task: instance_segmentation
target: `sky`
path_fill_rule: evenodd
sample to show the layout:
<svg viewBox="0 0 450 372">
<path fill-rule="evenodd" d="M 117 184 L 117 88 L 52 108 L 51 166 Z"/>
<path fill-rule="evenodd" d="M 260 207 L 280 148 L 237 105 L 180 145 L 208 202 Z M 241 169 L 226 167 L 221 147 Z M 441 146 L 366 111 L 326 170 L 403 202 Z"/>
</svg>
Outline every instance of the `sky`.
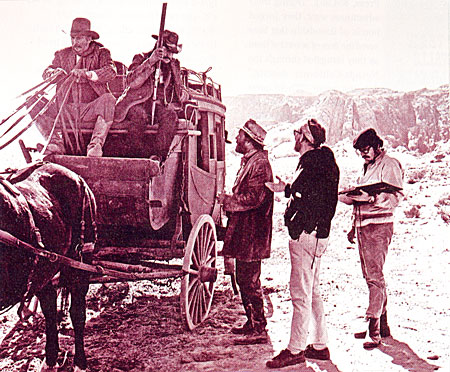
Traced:
<svg viewBox="0 0 450 372">
<path fill-rule="evenodd" d="M 261 93 L 266 94 L 301 94 L 305 92 L 314 94 L 333 89 L 347 91 L 358 88 L 388 88 L 401 91 L 435 88 L 449 82 L 449 55 L 448 0 L 314 0 L 167 0 L 166 28 L 178 33 L 184 49 L 178 56 L 183 66 L 201 72 L 212 66 L 209 76 L 221 85 L 224 96 Z M 41 81 L 41 73 L 51 62 L 55 51 L 70 45 L 70 29 L 73 18 L 86 17 L 91 20 L 92 28 L 100 34 L 100 41 L 110 50 L 114 59 L 129 65 L 134 54 L 151 50 L 154 44 L 151 34 L 158 33 L 162 1 L 146 0 L 0 0 L 0 30 L 2 49 L 1 99 L 13 97 Z"/>
</svg>

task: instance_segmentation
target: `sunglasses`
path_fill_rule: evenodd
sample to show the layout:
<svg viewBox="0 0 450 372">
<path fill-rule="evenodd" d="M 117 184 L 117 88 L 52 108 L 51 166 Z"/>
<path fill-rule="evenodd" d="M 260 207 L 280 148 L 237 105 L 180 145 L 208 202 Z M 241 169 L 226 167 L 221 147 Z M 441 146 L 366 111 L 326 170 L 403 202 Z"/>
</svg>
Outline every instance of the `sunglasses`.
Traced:
<svg viewBox="0 0 450 372">
<path fill-rule="evenodd" d="M 371 148 L 371 146 L 366 146 L 366 147 L 358 149 L 357 150 L 359 153 L 364 154 L 370 153 L 369 152 Z"/>
</svg>

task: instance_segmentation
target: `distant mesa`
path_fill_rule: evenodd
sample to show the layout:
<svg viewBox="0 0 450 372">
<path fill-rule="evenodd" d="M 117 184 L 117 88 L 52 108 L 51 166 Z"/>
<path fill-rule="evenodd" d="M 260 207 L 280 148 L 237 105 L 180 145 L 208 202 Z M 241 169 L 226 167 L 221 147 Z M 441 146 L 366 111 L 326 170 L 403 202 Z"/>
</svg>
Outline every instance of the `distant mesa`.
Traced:
<svg viewBox="0 0 450 372">
<path fill-rule="evenodd" d="M 224 97 L 224 102 L 227 107 L 227 126 L 231 128 L 241 125 L 250 117 L 262 123 L 272 124 L 277 122 L 292 123 L 308 118 L 315 117 L 327 127 L 329 143 L 333 144 L 345 138 L 352 138 L 364 128 L 373 127 L 383 136 L 385 136 L 393 147 L 401 146 L 423 153 L 431 151 L 436 147 L 436 143 L 440 141 L 448 141 L 450 136 L 449 115 L 449 85 L 443 85 L 435 89 L 424 89 L 408 92 L 400 92 L 385 88 L 372 88 L 356 89 L 345 93 L 335 90 L 330 90 L 317 95 L 250 94 L 231 97 Z"/>
</svg>

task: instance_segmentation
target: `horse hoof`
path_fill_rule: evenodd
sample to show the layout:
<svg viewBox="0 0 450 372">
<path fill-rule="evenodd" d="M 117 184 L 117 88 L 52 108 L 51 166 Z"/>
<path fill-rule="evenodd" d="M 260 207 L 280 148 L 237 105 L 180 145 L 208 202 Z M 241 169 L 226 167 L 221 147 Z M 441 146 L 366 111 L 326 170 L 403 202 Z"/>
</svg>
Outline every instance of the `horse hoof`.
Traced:
<svg viewBox="0 0 450 372">
<path fill-rule="evenodd" d="M 46 360 L 44 360 L 40 367 L 39 372 L 57 372 L 58 370 L 58 366 L 56 363 L 53 367 L 52 365 L 51 367 L 47 365 Z"/>
<path fill-rule="evenodd" d="M 80 367 L 76 366 L 74 366 L 73 372 L 86 372 L 86 369 L 81 369 Z"/>
</svg>

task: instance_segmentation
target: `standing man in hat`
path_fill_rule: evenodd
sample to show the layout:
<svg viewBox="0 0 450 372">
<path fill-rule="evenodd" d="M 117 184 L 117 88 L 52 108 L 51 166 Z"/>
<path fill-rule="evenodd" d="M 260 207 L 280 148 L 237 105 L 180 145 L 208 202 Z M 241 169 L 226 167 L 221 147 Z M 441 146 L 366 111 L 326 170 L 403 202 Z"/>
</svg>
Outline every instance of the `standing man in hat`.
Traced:
<svg viewBox="0 0 450 372">
<path fill-rule="evenodd" d="M 154 90 L 156 65 L 161 60 L 161 76 L 158 85 L 154 123 L 158 125 L 158 131 L 152 153 L 161 161 L 165 160 L 175 133 L 178 119 L 177 111 L 182 110 L 182 103 L 188 99 L 188 93 L 182 85 L 180 67 L 180 62 L 173 56 L 181 51 L 182 45 L 178 43 L 178 34 L 166 29 L 163 33 L 163 43 L 161 48 L 157 48 L 157 43 L 152 51 L 135 55 L 131 64 L 128 69 L 127 86 L 124 93 L 118 100 L 115 113 L 115 122 L 121 122 L 126 118 L 134 123 L 129 129 L 129 147 L 131 151 L 136 151 L 135 156 L 140 156 L 145 145 L 142 141 L 142 133 L 148 125 L 152 124 L 152 108 L 153 102 L 152 97 Z M 158 39 L 158 35 L 153 35 L 153 38 Z"/>
<path fill-rule="evenodd" d="M 331 149 L 321 145 L 326 141 L 325 130 L 315 119 L 310 119 L 298 130 L 294 130 L 295 145 L 294 149 L 300 154 L 296 179 L 292 184 L 286 184 L 281 180 L 277 183 L 266 183 L 267 187 L 275 192 L 284 192 L 289 201 L 284 218 L 290 236 L 289 247 L 291 262 L 290 290 L 293 307 L 293 313 L 290 340 L 287 348 L 265 364 L 270 368 L 280 368 L 305 362 L 305 358 L 324 360 L 330 359 L 330 355 L 327 345 L 328 340 L 323 303 L 319 290 L 319 278 L 321 258 L 327 247 L 332 219 L 335 213 L 338 197 L 339 170 Z M 311 337 L 311 344 L 307 345 L 308 333 Z M 311 324 L 312 332 L 308 332 Z"/>
<path fill-rule="evenodd" d="M 366 280 L 369 291 L 369 303 L 365 318 L 368 323 L 370 341 L 364 343 L 364 348 L 371 349 L 381 344 L 381 337 L 390 337 L 390 331 L 387 321 L 387 313 L 386 309 L 387 301 L 386 285 L 384 279 L 383 268 L 393 232 L 394 211 L 400 201 L 402 195 L 400 191 L 403 183 L 403 171 L 399 161 L 387 155 L 383 147 L 383 140 L 379 137 L 374 129 L 370 128 L 362 132 L 354 141 L 353 146 L 359 153 L 364 160 L 363 173 L 357 180 L 358 186 L 383 185 L 378 191 L 375 187 L 370 194 L 363 190 L 340 193 L 339 200 L 354 207 L 353 226 L 348 236 L 349 241 L 353 244 L 356 233 L 358 239 L 359 251 L 363 275 Z M 356 333 L 354 337 L 364 339 L 367 333 L 367 327 L 364 331 Z"/>
<path fill-rule="evenodd" d="M 59 82 L 57 89 L 57 112 L 63 109 L 61 121 L 67 120 L 77 125 L 81 122 L 95 122 L 90 142 L 87 147 L 87 156 L 99 157 L 103 155 L 102 148 L 114 118 L 115 98 L 108 88 L 108 83 L 116 77 L 116 69 L 109 50 L 96 40 L 100 37 L 98 33 L 91 30 L 91 22 L 85 18 L 77 18 L 73 20 L 71 31 L 71 38 L 72 46 L 56 52 L 52 64 L 42 73 L 45 80 L 57 72 L 69 77 Z M 64 153 L 64 145 L 59 126 L 51 139 L 47 149 L 48 153 Z M 55 119 L 57 114 L 53 113 Z"/>
<path fill-rule="evenodd" d="M 264 313 L 263 293 L 260 280 L 261 270 L 261 260 L 270 257 L 272 230 L 273 200 L 273 193 L 265 187 L 265 183 L 273 181 L 272 169 L 268 159 L 268 153 L 264 149 L 264 140 L 267 132 L 252 119 L 249 119 L 240 130 L 236 138 L 236 151 L 242 155 L 241 165 L 234 184 L 231 195 L 221 194 L 217 197 L 229 217 L 224 241 L 223 252 L 225 259 L 236 259 L 236 277 L 247 319 L 246 323 L 241 327 L 233 328 L 232 332 L 236 334 L 267 337 L 266 326 L 267 322 Z"/>
</svg>

